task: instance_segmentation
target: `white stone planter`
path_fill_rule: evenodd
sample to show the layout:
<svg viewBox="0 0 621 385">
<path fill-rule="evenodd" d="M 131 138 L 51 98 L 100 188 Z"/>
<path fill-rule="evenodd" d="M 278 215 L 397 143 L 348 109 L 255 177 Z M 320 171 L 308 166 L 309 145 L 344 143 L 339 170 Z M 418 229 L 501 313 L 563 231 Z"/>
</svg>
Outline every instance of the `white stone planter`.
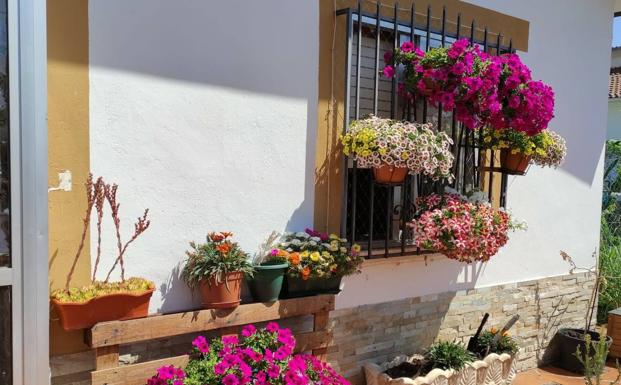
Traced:
<svg viewBox="0 0 621 385">
<path fill-rule="evenodd" d="M 410 360 L 410 357 L 404 356 L 399 356 L 393 360 L 382 365 L 378 365 L 370 363 L 364 365 L 364 369 L 367 385 L 511 385 L 516 375 L 516 362 L 515 355 L 503 354 L 500 355 L 492 353 L 482 360 L 475 361 L 459 371 L 435 369 L 430 372 L 424 377 L 410 378 L 404 377 L 394 379 L 383 373 L 388 369 Z"/>
</svg>

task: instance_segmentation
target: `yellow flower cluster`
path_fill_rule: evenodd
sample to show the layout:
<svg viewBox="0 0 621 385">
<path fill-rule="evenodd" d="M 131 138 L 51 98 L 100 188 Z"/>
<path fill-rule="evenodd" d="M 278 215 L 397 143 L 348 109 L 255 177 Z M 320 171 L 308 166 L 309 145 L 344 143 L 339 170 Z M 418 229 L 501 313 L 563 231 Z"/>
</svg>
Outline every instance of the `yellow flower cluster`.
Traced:
<svg viewBox="0 0 621 385">
<path fill-rule="evenodd" d="M 377 150 L 377 132 L 371 128 L 362 128 L 354 134 L 348 133 L 341 135 L 341 140 L 343 144 L 343 151 L 348 157 L 352 154 L 357 154 L 364 157 L 369 156 L 375 151 Z M 380 154 L 382 151 L 386 152 L 385 148 L 380 150 Z"/>
</svg>

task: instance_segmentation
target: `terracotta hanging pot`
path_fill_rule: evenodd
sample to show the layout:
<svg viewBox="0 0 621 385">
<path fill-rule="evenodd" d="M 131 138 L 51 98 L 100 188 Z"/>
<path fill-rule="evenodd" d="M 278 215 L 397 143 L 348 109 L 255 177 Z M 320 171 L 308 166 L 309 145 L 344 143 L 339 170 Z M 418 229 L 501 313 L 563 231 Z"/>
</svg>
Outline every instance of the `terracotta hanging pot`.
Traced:
<svg viewBox="0 0 621 385">
<path fill-rule="evenodd" d="M 224 280 L 220 282 L 216 281 L 215 277 L 212 277 L 208 280 L 205 279 L 200 282 L 200 290 L 202 298 L 202 304 L 205 309 L 218 309 L 235 308 L 240 304 L 241 290 L 241 286 L 244 275 L 244 272 L 231 272 L 226 275 Z"/>
<path fill-rule="evenodd" d="M 508 174 L 515 175 L 523 175 L 525 174 L 531 159 L 531 157 L 520 152 L 514 153 L 509 149 L 502 149 L 500 153 L 500 157 L 501 167 L 503 171 Z"/>
<path fill-rule="evenodd" d="M 403 183 L 409 171 L 407 167 L 396 167 L 385 163 L 380 166 L 373 168 L 374 177 L 377 183 L 394 184 Z"/>
<path fill-rule="evenodd" d="M 92 299 L 86 302 L 64 302 L 53 299 L 52 303 L 60 319 L 61 326 L 66 330 L 76 330 L 89 328 L 100 322 L 141 318 L 147 317 L 148 313 L 150 299 L 155 289 L 152 289 L 145 292 L 135 293 L 118 293 L 103 295 Z"/>
</svg>

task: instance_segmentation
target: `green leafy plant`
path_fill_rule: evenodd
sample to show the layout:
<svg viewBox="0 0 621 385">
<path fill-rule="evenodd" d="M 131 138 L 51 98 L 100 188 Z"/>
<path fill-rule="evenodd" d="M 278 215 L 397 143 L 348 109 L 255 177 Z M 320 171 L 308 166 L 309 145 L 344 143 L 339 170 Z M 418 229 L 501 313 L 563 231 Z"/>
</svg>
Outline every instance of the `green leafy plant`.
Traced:
<svg viewBox="0 0 621 385">
<path fill-rule="evenodd" d="M 499 331 L 495 327 L 489 330 L 481 333 L 478 338 L 476 346 L 473 350 L 476 351 L 479 358 L 483 358 L 488 354 L 492 353 L 501 354 L 505 353 L 513 355 L 518 352 L 519 348 L 518 342 L 506 332 L 505 332 L 494 345 L 493 341 Z"/>
<path fill-rule="evenodd" d="M 442 341 L 432 344 L 425 353 L 425 357 L 433 367 L 446 370 L 449 369 L 460 370 L 467 364 L 473 361 L 475 358 L 474 354 L 468 351 L 462 343 L 445 341 Z"/>
<path fill-rule="evenodd" d="M 605 367 L 609 348 L 606 342 L 606 331 L 602 328 L 599 332 L 600 337 L 597 342 L 593 342 L 591 336 L 587 333 L 585 337 L 585 350 L 583 353 L 578 345 L 575 355 L 576 357 L 584 367 L 584 379 L 586 385 L 599 385 L 603 383 L 601 377 Z M 608 382 L 608 385 L 618 384 L 621 379 L 621 371 L 617 360 L 617 377 L 613 380 Z"/>
<path fill-rule="evenodd" d="M 237 243 L 230 240 L 233 234 L 229 232 L 210 232 L 207 237 L 207 242 L 203 244 L 190 243 L 191 249 L 185 252 L 188 258 L 182 272 L 182 277 L 189 287 L 193 288 L 198 286 L 201 281 L 206 280 L 208 283 L 212 277 L 217 285 L 226 282 L 226 274 L 234 272 L 241 272 L 248 276 L 252 276 L 254 270 L 247 254 L 241 250 Z"/>
</svg>

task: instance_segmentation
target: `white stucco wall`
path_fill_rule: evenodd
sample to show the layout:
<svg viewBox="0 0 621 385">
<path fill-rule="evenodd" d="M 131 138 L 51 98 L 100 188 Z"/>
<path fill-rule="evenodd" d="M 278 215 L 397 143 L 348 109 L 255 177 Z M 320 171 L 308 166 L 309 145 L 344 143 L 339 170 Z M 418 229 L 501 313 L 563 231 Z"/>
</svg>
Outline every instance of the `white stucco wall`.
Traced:
<svg viewBox="0 0 621 385">
<path fill-rule="evenodd" d="M 127 256 L 128 273 L 153 279 L 159 288 L 152 300 L 152 310 L 171 310 L 187 308 L 192 299 L 187 289 L 171 272 L 183 259 L 189 240 L 202 241 L 209 230 L 231 230 L 246 250 L 253 250 L 270 230 L 305 226 L 312 222 L 318 64 L 318 10 L 315 3 L 272 0 L 258 2 L 183 0 L 90 0 L 90 118 L 91 164 L 93 172 L 120 184 L 119 194 L 126 238 L 132 230 L 132 221 L 146 207 L 150 208 L 152 226 L 129 250 Z M 113 239 L 108 238 L 105 249 L 113 252 Z"/>
<path fill-rule="evenodd" d="M 238 1 L 90 0 L 91 163 L 94 172 L 120 183 L 125 226 L 146 207 L 152 208 L 152 227 L 127 254 L 128 271 L 154 279 L 160 289 L 152 302 L 152 310 L 173 310 L 187 307 L 192 299 L 173 269 L 182 261 L 187 241 L 201 238 L 210 229 L 234 230 L 242 246 L 250 250 L 273 229 L 299 229 L 312 224 L 314 147 L 317 92 L 318 9 L 315 1 L 296 2 L 271 0 L 259 3 Z M 610 58 L 612 1 L 589 2 L 581 0 L 519 1 L 478 0 L 473 3 L 531 21 L 529 51 L 522 56 L 535 76 L 551 84 L 556 92 L 556 117 L 550 126 L 567 138 L 569 153 L 565 166 L 557 170 L 532 167 L 526 177 L 509 177 L 508 204 L 516 216 L 529 222 L 529 232 L 514 234 L 507 247 L 485 265 L 467 266 L 438 257 L 426 264 L 420 259 L 397 259 L 367 264 L 362 274 L 348 278 L 336 305 L 345 307 L 446 291 L 566 274 L 569 267 L 558 257 L 561 249 L 570 253 L 581 266 L 593 265 L 592 253 L 598 247 L 603 142 L 606 134 L 606 91 Z"/>
</svg>

